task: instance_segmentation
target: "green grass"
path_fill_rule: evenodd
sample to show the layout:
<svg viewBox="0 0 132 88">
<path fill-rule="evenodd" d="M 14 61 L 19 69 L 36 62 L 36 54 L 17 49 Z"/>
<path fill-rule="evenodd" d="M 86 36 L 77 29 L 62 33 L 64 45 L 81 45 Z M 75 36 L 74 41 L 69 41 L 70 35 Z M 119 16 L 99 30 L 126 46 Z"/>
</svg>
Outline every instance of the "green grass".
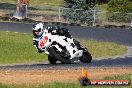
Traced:
<svg viewBox="0 0 132 88">
<path fill-rule="evenodd" d="M 76 83 L 64 83 L 54 82 L 56 83 L 42 85 L 30 86 L 32 85 L 28 86 L 23 86 L 25 85 L 21 86 L 9 86 L 3 85 L 1 86 L 0 84 L 0 88 L 132 88 L 131 84 L 130 86 L 88 86 L 84 87 L 80 85 L 79 86 L 79 82 L 78 84 Z"/>
<path fill-rule="evenodd" d="M 132 74 L 125 74 L 123 75 L 119 75 L 106 77 L 103 79 L 107 79 L 105 80 L 110 79 L 116 79 L 114 80 L 118 79 L 117 80 L 123 79 L 121 80 L 127 80 L 125 79 L 132 81 Z"/>
<path fill-rule="evenodd" d="M 9 86 L 4 85 L 0 83 L 0 88 L 9 88 Z"/>
<path fill-rule="evenodd" d="M 13 63 L 25 63 L 37 61 L 41 61 L 46 60 L 46 55 L 37 53 L 37 52 L 33 45 L 32 44 L 32 36 L 27 34 L 22 34 L 18 33 L 20 34 L 9 32 L 0 32 L 0 64 Z"/>
<path fill-rule="evenodd" d="M 63 4 L 63 0 L 30 0 L 30 5 L 36 5 L 40 6 L 41 4 L 41 6 L 45 5 L 58 6 L 64 5 Z M 17 0 L 0 0 L 0 2 L 5 3 L 9 3 L 13 4 L 16 3 Z"/>
<path fill-rule="evenodd" d="M 78 83 L 80 82 L 76 83 L 65 83 L 55 82 L 53 83 L 41 85 L 37 84 L 39 85 L 30 85 L 16 86 L 14 85 L 8 86 L 0 84 L 0 88 L 132 88 L 132 85 L 124 86 L 89 86 L 83 87 Z M 121 75 L 108 77 L 104 78 L 106 79 L 111 79 L 109 80 L 114 79 L 123 79 L 132 81 L 132 74 L 123 74 L 125 75 Z"/>
<path fill-rule="evenodd" d="M 43 85 L 38 86 L 34 87 L 36 86 L 31 86 L 28 88 L 132 88 L 132 85 L 128 86 L 88 86 L 84 87 L 82 86 L 78 83 L 63 83 L 55 82 L 55 83 Z M 120 76 L 122 77 L 127 76 L 127 75 L 122 75 L 124 76 Z M 111 79 L 115 79 L 115 77 L 114 77 Z M 130 75 L 131 77 L 132 77 L 132 75 Z M 121 77 L 121 79 L 122 79 L 122 78 Z M 128 76 L 129 76 L 129 75 L 128 75 Z"/>
<path fill-rule="evenodd" d="M 40 55 L 32 44 L 32 40 L 33 36 L 30 34 L 17 33 L 9 32 L 0 32 L 0 64 L 5 64 L 18 63 L 22 63 L 37 62 L 41 62 L 47 60 L 47 56 L 43 53 L 41 54 Z M 89 51 L 92 55 L 94 57 L 99 57 L 110 56 L 114 56 L 120 54 L 126 53 L 127 52 L 127 48 L 121 45 L 116 44 L 107 42 L 101 42 L 90 40 L 81 40 L 79 39 L 83 45 L 87 47 Z"/>
<path fill-rule="evenodd" d="M 17 0 L 0 0 L 1 3 L 16 3 Z"/>
<path fill-rule="evenodd" d="M 63 0 L 30 0 L 32 6 L 33 5 L 48 5 L 55 6 L 59 6 L 63 5 Z"/>
<path fill-rule="evenodd" d="M 84 46 L 88 48 L 89 52 L 93 55 L 92 56 L 96 58 L 96 57 L 100 57 L 115 56 L 121 54 L 123 54 L 127 52 L 127 48 L 125 46 L 116 44 L 116 43 L 105 42 L 101 42 L 93 40 L 80 40 L 79 38 L 80 43 Z"/>
<path fill-rule="evenodd" d="M 43 5 L 57 6 L 63 6 L 64 4 L 64 0 L 30 0 L 30 5 L 45 6 Z M 108 5 L 106 4 L 96 4 L 96 7 L 104 11 L 107 11 Z M 16 4 L 16 1 L 18 0 L 0 0 L 1 3 L 5 3 Z"/>
</svg>

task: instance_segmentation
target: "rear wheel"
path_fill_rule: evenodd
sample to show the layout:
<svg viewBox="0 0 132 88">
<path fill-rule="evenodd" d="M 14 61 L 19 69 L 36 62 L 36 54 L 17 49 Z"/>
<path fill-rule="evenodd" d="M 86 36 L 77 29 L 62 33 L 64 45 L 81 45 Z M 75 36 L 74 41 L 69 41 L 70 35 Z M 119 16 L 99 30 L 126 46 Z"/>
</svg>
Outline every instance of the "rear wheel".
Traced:
<svg viewBox="0 0 132 88">
<path fill-rule="evenodd" d="M 80 60 L 81 62 L 86 63 L 90 63 L 92 61 L 92 57 L 90 53 L 86 51 L 84 51 L 82 56 Z"/>
<path fill-rule="evenodd" d="M 48 61 L 52 64 L 56 64 L 57 60 L 57 59 L 49 55 L 48 56 Z"/>
<path fill-rule="evenodd" d="M 61 52 L 58 52 L 56 48 L 54 46 L 49 48 L 49 53 L 55 58 L 59 61 L 64 64 L 68 64 L 71 63 L 70 58 L 63 57 L 63 56 L 59 54 Z"/>
</svg>

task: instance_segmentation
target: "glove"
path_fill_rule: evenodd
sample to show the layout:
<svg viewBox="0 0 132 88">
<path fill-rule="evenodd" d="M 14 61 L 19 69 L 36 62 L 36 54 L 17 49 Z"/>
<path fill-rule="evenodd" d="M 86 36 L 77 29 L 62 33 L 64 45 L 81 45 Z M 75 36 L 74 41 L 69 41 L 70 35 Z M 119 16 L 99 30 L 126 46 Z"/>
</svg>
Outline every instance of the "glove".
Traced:
<svg viewBox="0 0 132 88">
<path fill-rule="evenodd" d="M 36 45 L 36 41 L 34 39 L 32 43 L 34 44 L 32 45 Z"/>
<path fill-rule="evenodd" d="M 38 41 L 35 39 L 33 39 L 33 45 L 37 45 L 36 46 L 38 45 Z"/>
<path fill-rule="evenodd" d="M 38 49 L 38 52 L 40 53 L 44 52 L 42 50 Z"/>
<path fill-rule="evenodd" d="M 38 48 L 38 42 L 34 37 L 33 42 L 33 44 L 38 51 L 40 53 L 44 52 L 44 51 Z"/>
</svg>

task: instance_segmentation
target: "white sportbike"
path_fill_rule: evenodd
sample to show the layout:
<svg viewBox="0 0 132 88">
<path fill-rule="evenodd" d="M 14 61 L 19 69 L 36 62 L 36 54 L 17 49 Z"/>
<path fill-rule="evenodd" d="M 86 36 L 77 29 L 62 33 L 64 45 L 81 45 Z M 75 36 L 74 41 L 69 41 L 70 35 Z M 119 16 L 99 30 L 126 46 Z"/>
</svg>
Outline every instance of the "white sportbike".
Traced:
<svg viewBox="0 0 132 88">
<path fill-rule="evenodd" d="M 48 28 L 44 28 L 46 29 L 43 29 L 43 33 L 39 36 L 35 38 L 33 38 L 33 42 L 34 46 L 38 49 L 38 51 L 42 53 L 43 52 L 47 54 L 48 56 L 48 61 L 52 64 L 56 64 L 57 61 L 59 61 L 64 64 L 68 64 L 79 60 L 84 63 L 90 63 L 92 59 L 92 58 L 91 54 L 87 51 L 87 49 L 81 46 L 79 42 L 72 38 L 72 36 L 68 37 L 64 35 L 59 35 L 59 34 L 53 31 L 57 31 L 55 30 L 50 31 Z M 60 30 L 59 28 L 58 30 Z"/>
</svg>

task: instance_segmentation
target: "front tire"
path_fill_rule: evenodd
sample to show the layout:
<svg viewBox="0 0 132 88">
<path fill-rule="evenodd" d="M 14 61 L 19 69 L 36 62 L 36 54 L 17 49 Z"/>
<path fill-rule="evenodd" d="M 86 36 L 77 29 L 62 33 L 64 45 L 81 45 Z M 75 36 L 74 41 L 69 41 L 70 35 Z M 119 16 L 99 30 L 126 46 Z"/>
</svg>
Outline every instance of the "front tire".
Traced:
<svg viewBox="0 0 132 88">
<path fill-rule="evenodd" d="M 52 64 L 56 64 L 57 60 L 58 59 L 51 57 L 53 56 L 48 55 L 48 61 Z"/>
<path fill-rule="evenodd" d="M 82 56 L 80 60 L 81 62 L 86 63 L 90 63 L 92 61 L 92 57 L 90 53 L 86 51 L 84 51 Z"/>
<path fill-rule="evenodd" d="M 54 46 L 49 48 L 49 53 L 55 58 L 59 61 L 64 64 L 70 64 L 71 62 L 69 58 L 66 58 L 60 55 L 59 54 L 57 51 L 57 50 Z"/>
</svg>

